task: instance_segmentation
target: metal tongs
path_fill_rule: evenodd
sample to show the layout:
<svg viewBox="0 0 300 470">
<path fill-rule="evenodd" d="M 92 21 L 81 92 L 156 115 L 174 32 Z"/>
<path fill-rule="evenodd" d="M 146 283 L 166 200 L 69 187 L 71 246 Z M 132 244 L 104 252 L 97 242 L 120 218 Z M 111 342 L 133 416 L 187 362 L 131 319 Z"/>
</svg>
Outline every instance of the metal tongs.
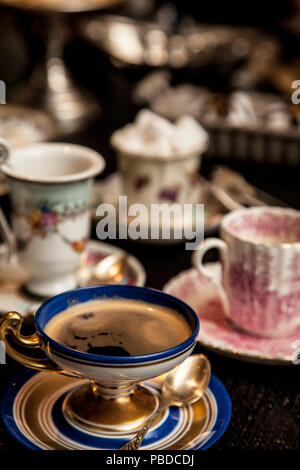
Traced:
<svg viewBox="0 0 300 470">
<path fill-rule="evenodd" d="M 246 181 L 243 176 L 231 169 L 225 166 L 217 166 L 213 171 L 211 180 L 209 182 L 201 176 L 200 178 L 214 196 L 226 209 L 230 211 L 249 206 L 263 206 L 267 205 L 272 206 L 288 207 L 285 203 L 265 192 L 257 188 Z"/>
<path fill-rule="evenodd" d="M 235 200 L 242 205 L 257 206 L 269 205 L 276 206 L 287 207 L 287 205 L 278 199 L 248 183 L 242 175 L 225 166 L 217 166 L 213 171 L 211 183 L 222 189 Z"/>
</svg>

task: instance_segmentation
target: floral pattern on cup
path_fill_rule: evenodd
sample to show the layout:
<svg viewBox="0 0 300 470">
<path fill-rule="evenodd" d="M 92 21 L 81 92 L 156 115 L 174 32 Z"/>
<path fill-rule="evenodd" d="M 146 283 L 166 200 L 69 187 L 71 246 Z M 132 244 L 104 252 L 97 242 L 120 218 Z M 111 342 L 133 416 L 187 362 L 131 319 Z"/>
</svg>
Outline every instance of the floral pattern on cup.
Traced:
<svg viewBox="0 0 300 470">
<path fill-rule="evenodd" d="M 142 189 L 150 183 L 150 178 L 147 176 L 140 176 L 136 178 L 135 187 L 135 188 L 137 191 Z"/>
<path fill-rule="evenodd" d="M 33 230 L 39 230 L 46 234 L 49 229 L 55 229 L 59 222 L 59 214 L 53 211 L 47 206 L 41 206 L 41 207 L 33 210 L 30 215 L 30 219 Z"/>
<path fill-rule="evenodd" d="M 178 193 L 181 187 L 177 186 L 172 188 L 171 187 L 162 189 L 159 194 L 159 198 L 162 200 L 167 200 L 171 202 L 176 202 L 178 198 Z"/>
<path fill-rule="evenodd" d="M 127 196 L 127 200 L 128 206 L 138 203 L 143 204 L 151 208 L 151 204 L 160 204 L 161 202 L 182 204 L 195 203 L 199 198 L 199 186 L 198 175 L 201 159 L 200 155 L 196 154 L 186 155 L 180 158 L 173 157 L 167 158 L 148 158 L 142 155 L 133 155 L 118 153 L 118 165 L 122 180 L 122 194 Z"/>
<path fill-rule="evenodd" d="M 58 211 L 54 206 L 47 202 L 42 202 L 33 208 L 31 207 L 26 210 L 16 212 L 16 216 L 22 218 L 23 222 L 25 222 L 31 234 L 25 238 L 17 237 L 17 244 L 18 250 L 22 251 L 26 249 L 28 245 L 34 236 L 38 236 L 44 238 L 53 233 L 59 233 L 59 224 L 66 221 L 66 219 L 76 217 L 88 209 L 87 208 L 79 207 L 75 209 L 72 209 L 66 205 L 62 210 Z M 84 250 L 88 239 L 85 237 L 79 240 L 71 241 L 65 235 L 60 234 L 63 240 L 72 247 L 72 249 L 78 253 L 82 253 Z"/>
</svg>

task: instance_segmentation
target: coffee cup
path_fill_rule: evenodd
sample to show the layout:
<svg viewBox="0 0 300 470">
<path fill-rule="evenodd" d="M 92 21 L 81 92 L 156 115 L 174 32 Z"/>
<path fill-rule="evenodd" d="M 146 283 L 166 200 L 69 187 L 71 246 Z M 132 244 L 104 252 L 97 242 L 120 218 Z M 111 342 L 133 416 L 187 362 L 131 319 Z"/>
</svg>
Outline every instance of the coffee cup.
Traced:
<svg viewBox="0 0 300 470">
<path fill-rule="evenodd" d="M 96 152 L 86 147 L 77 145 L 61 143 L 46 143 L 34 144 L 11 152 L 4 141 L 0 143 L 2 158 L 1 170 L 6 177 L 10 186 L 10 193 L 12 209 L 12 223 L 16 249 L 21 264 L 29 274 L 29 279 L 25 286 L 31 293 L 44 297 L 49 297 L 63 291 L 76 287 L 77 283 L 76 272 L 89 235 L 90 227 L 90 213 L 89 206 L 92 178 L 103 170 L 105 165 L 102 157 Z"/>
<path fill-rule="evenodd" d="M 177 298 L 156 290 L 133 286 L 113 285 L 80 288 L 62 293 L 46 301 L 38 310 L 35 316 L 36 333 L 26 338 L 20 332 L 23 319 L 17 312 L 10 312 L 0 319 L 0 339 L 5 342 L 6 350 L 9 355 L 27 367 L 42 371 L 56 372 L 65 375 L 89 380 L 78 382 L 79 386 L 67 397 L 64 406 L 64 411 L 67 419 L 86 430 L 127 431 L 139 428 L 144 420 L 154 413 L 158 405 L 157 397 L 147 387 L 135 386 L 136 383 L 164 374 L 182 362 L 191 354 L 196 343 L 199 329 L 199 320 L 192 308 Z M 90 353 L 68 347 L 47 334 L 49 325 L 59 321 L 58 317 L 71 307 L 86 307 L 89 313 L 97 301 L 107 302 L 112 299 L 124 301 L 142 302 L 144 306 L 150 305 L 154 309 L 167 308 L 177 316 L 188 326 L 188 332 L 184 341 L 165 350 L 164 342 L 156 353 L 131 356 L 114 356 Z M 42 359 L 37 359 L 29 352 L 32 347 L 42 350 L 46 356 Z M 143 338 L 147 338 L 144 327 L 139 331 L 135 331 L 135 335 L 139 337 L 139 343 L 143 346 Z M 17 350 L 12 340 L 26 349 L 22 353 Z M 156 333 L 151 321 L 150 332 Z M 127 316 L 129 321 L 130 311 Z"/>
<path fill-rule="evenodd" d="M 203 258 L 206 252 L 214 247 L 220 250 L 222 265 L 222 285 L 219 285 L 224 303 L 224 308 L 229 320 L 240 329 L 255 335 L 269 337 L 284 337 L 293 331 L 300 323 L 300 212 L 295 210 L 268 206 L 242 209 L 233 212 L 223 218 L 221 224 L 221 239 L 213 238 L 206 239 L 194 253 L 193 262 L 202 275 L 210 280 L 219 284 L 218 280 L 203 263 Z"/>
</svg>

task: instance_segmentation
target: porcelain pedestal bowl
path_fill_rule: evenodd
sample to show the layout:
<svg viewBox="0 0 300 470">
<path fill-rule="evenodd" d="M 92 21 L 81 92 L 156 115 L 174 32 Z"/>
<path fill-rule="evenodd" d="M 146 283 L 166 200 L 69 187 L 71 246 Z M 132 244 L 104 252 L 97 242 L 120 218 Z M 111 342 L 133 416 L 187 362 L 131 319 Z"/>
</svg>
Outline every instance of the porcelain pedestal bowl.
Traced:
<svg viewBox="0 0 300 470">
<path fill-rule="evenodd" d="M 74 426 L 95 433 L 116 433 L 120 434 L 137 430 L 156 410 L 159 404 L 157 396 L 153 394 L 149 388 L 138 383 L 167 373 L 182 362 L 192 353 L 198 335 L 199 325 L 198 319 L 193 309 L 177 298 L 158 291 L 141 287 L 117 285 L 106 285 L 81 288 L 62 293 L 46 301 L 38 310 L 35 317 L 36 333 L 30 336 L 23 336 L 20 332 L 23 319 L 17 312 L 9 312 L 0 321 L 0 337 L 5 343 L 7 353 L 25 366 L 34 369 L 58 373 L 78 378 L 78 386 L 67 395 L 63 403 L 63 411 L 67 420 Z M 124 357 L 99 355 L 86 353 L 69 348 L 48 337 L 44 330 L 47 323 L 54 317 L 71 305 L 109 298 L 119 298 L 142 301 L 167 307 L 173 309 L 184 317 L 190 326 L 192 333 L 186 341 L 170 349 L 149 355 Z M 8 341 L 8 336 L 12 337 L 16 343 L 26 348 L 41 349 L 47 357 L 40 359 L 21 352 Z M 79 383 L 84 379 L 84 384 Z M 91 380 L 87 384 L 86 379 Z"/>
</svg>

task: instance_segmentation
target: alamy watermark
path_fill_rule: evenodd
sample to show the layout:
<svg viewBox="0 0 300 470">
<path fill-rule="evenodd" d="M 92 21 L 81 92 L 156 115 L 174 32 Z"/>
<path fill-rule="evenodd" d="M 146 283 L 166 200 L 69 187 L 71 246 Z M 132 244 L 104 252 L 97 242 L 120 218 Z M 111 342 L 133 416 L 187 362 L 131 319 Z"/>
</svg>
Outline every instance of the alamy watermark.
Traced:
<svg viewBox="0 0 300 470">
<path fill-rule="evenodd" d="M 293 104 L 298 105 L 300 102 L 300 80 L 294 80 L 291 85 L 291 88 L 296 90 L 292 93 L 291 97 L 291 100 Z"/>
<path fill-rule="evenodd" d="M 96 228 L 97 237 L 101 240 L 125 239 L 138 240 L 186 240 L 185 246 L 186 250 L 195 250 L 204 237 L 204 204 L 181 204 L 177 203 L 169 204 L 165 203 L 159 204 L 152 204 L 148 206 L 139 203 L 128 205 L 126 196 L 119 196 L 119 200 L 118 211 L 114 205 L 107 203 L 99 205 L 96 211 L 96 215 L 100 218 Z"/>
<path fill-rule="evenodd" d="M 6 351 L 5 344 L 1 339 L 0 342 L 0 365 L 2 365 L 6 364 Z"/>
<path fill-rule="evenodd" d="M 6 104 L 6 85 L 4 81 L 0 80 L 0 104 Z"/>
<path fill-rule="evenodd" d="M 295 351 L 292 354 L 292 363 L 295 365 L 299 365 L 300 363 L 300 340 L 296 340 L 291 344 L 291 348 Z"/>
</svg>

